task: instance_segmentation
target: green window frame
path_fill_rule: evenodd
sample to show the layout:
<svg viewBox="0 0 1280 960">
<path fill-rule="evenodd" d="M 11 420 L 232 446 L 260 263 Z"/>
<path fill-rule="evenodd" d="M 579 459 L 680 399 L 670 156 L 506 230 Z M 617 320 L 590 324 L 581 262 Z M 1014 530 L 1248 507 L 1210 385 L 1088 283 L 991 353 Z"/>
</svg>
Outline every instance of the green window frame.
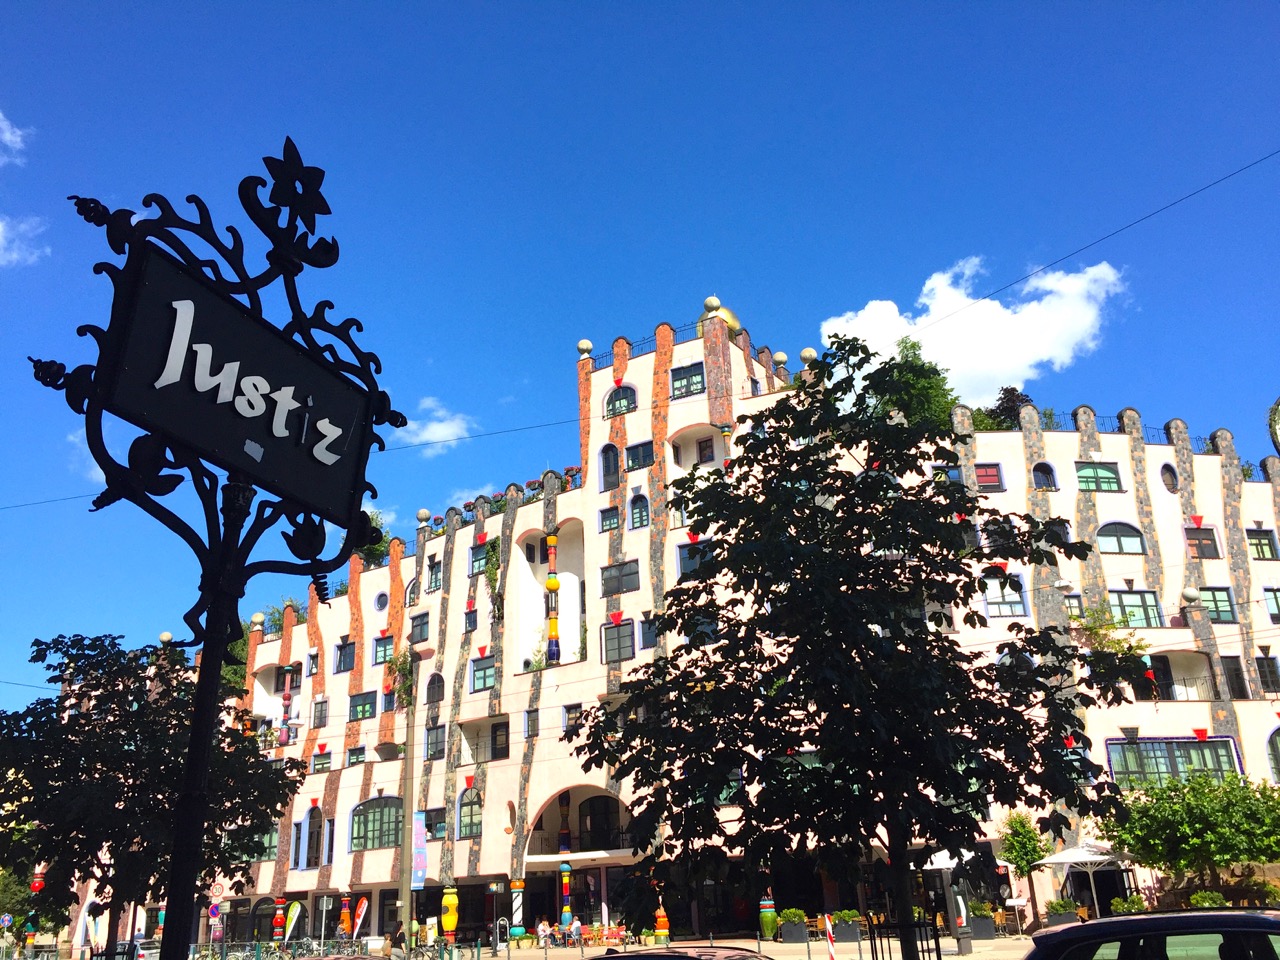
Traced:
<svg viewBox="0 0 1280 960">
<path fill-rule="evenodd" d="M 353 809 L 351 824 L 351 850 L 356 851 L 398 847 L 401 842 L 403 823 L 403 805 L 400 797 L 379 797 L 368 800 Z"/>
<path fill-rule="evenodd" d="M 1120 480 L 1118 465 L 1114 463 L 1077 462 L 1076 467 L 1079 490 L 1090 492 L 1123 492 Z"/>
<path fill-rule="evenodd" d="M 349 722 L 353 722 L 375 718 L 377 705 L 375 692 L 366 692 L 351 696 L 349 704 Z"/>
</svg>

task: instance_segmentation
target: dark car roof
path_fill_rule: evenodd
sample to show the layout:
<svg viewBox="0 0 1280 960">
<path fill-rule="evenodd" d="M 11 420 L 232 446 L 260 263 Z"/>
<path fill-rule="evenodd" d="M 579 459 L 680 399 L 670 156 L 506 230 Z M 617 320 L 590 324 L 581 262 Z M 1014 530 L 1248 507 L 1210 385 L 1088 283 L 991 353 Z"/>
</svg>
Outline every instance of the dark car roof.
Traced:
<svg viewBox="0 0 1280 960">
<path fill-rule="evenodd" d="M 1035 950 L 1060 951 L 1076 943 L 1162 932 L 1231 931 L 1262 931 L 1280 933 L 1280 910 L 1255 909 L 1195 909 L 1182 911 L 1160 912 L 1102 918 L 1084 923 L 1070 924 L 1039 931 L 1032 937 Z"/>
<path fill-rule="evenodd" d="M 676 943 L 668 946 L 656 947 L 625 951 L 627 958 L 639 956 L 651 958 L 670 957 L 676 960 L 736 960 L 769 960 L 750 950 L 732 947 L 717 947 L 693 943 L 687 944 Z M 618 954 L 622 955 L 623 951 L 611 948 L 606 951 L 606 955 Z"/>
</svg>

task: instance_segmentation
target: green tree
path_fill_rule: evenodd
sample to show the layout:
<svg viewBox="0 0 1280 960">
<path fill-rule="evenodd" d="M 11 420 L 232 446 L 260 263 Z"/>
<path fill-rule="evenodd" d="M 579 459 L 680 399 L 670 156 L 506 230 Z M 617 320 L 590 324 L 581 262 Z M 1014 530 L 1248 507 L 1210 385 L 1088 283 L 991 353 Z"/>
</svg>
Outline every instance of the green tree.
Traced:
<svg viewBox="0 0 1280 960">
<path fill-rule="evenodd" d="M 1184 780 L 1171 780 L 1161 785 L 1150 783 L 1136 785 L 1127 798 L 1128 817 L 1111 817 L 1102 823 L 1102 834 L 1116 846 L 1130 853 L 1140 864 L 1164 871 L 1178 878 L 1190 873 L 1201 887 L 1217 887 L 1220 883 L 1220 871 L 1236 863 L 1280 863 L 1280 786 L 1230 775 L 1220 781 L 1206 774 L 1196 774 Z"/>
<path fill-rule="evenodd" d="M 1001 858 L 1010 863 L 1018 876 L 1029 879 L 1034 864 L 1051 853 L 1050 844 L 1032 822 L 1030 816 L 1023 812 L 1015 812 L 1008 815 L 1002 824 L 1000 836 L 1001 844 Z M 1034 883 L 1029 883 L 1032 917 L 1038 915 Z"/>
<path fill-rule="evenodd" d="M 1022 406 L 1033 402 L 1029 395 L 1011 386 L 1005 386 L 1000 389 L 995 403 L 991 406 L 974 410 L 974 425 L 977 430 L 1020 430 L 1020 419 L 1019 412 Z"/>
<path fill-rule="evenodd" d="M 74 636 L 34 641 L 31 662 L 42 663 L 58 692 L 16 712 L 0 712 L 0 770 L 12 771 L 0 784 L 0 862 L 48 863 L 44 889 L 32 899 L 41 915 L 62 914 L 75 900 L 74 883 L 96 881 L 98 898 L 110 912 L 108 935 L 114 940 L 122 905 L 162 898 L 172 840 L 170 810 L 175 801 L 189 733 L 190 708 L 196 679 L 184 651 L 170 644 L 125 650 L 117 636 Z M 228 685 L 208 782 L 209 811 L 202 874 L 207 884 L 220 875 L 231 878 L 233 890 L 241 889 L 264 836 L 273 832 L 306 767 L 293 759 L 276 768 L 261 751 L 256 740 L 240 732 L 248 714 L 231 707 L 237 692 Z"/>
<path fill-rule="evenodd" d="M 939 432 L 949 432 L 951 428 L 951 410 L 960 401 L 949 383 L 946 370 L 922 359 L 920 343 L 908 337 L 904 337 L 896 343 L 902 376 L 894 385 L 893 408 L 902 414 L 910 424 L 929 425 Z"/>
<path fill-rule="evenodd" d="M 1142 676 L 1140 658 L 1104 652 L 1091 655 L 1088 672 L 1067 632 L 1010 625 L 996 657 L 962 646 L 950 625 L 956 617 L 980 626 L 983 583 L 1013 585 L 999 562 L 1030 566 L 1087 554 L 1087 544 L 1065 542 L 1050 526 L 1028 515 L 1001 514 L 932 466 L 956 463 L 955 436 L 928 417 L 909 417 L 937 369 L 906 354 L 876 366 L 862 343 L 838 338 L 801 383 L 742 432 L 729 470 L 694 471 L 672 484 L 676 503 L 690 519 L 696 565 L 667 593 L 658 629 L 668 635 L 666 654 L 634 670 L 614 699 L 590 711 L 579 752 L 588 767 L 603 765 L 635 787 L 633 833 L 658 838 L 644 865 L 661 884 L 676 865 L 686 878 L 729 854 L 742 855 L 750 872 L 810 842 L 821 866 L 839 876 L 874 843 L 885 848 L 897 915 L 911 917 L 914 861 L 941 847 L 957 854 L 978 840 L 991 803 L 1043 810 L 1042 827 L 1059 832 L 1068 824 L 1058 800 L 1083 813 L 1108 812 L 1120 804 L 1119 792 L 1081 752 L 1062 748 L 1068 736 L 1087 746 L 1077 711 L 1123 698 L 1120 678 Z M 724 819 L 709 799 L 736 795 L 741 815 Z M 975 551 L 965 535 L 975 521 L 990 533 Z M 901 942 L 905 960 L 918 956 L 909 934 Z"/>
<path fill-rule="evenodd" d="M 370 510 L 368 513 L 371 525 L 381 532 L 381 538 L 375 543 L 359 547 L 355 552 L 363 559 L 366 568 L 380 566 L 386 562 L 389 552 L 390 534 L 384 527 L 383 518 L 379 510 Z"/>
</svg>

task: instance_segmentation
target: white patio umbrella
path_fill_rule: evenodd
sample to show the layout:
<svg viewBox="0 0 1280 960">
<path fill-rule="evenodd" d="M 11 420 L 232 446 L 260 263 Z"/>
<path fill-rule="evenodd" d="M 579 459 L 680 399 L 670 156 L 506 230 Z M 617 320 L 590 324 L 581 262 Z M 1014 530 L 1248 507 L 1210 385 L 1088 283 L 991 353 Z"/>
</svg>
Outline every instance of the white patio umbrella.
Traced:
<svg viewBox="0 0 1280 960">
<path fill-rule="evenodd" d="M 1115 851 L 1108 846 L 1097 842 L 1085 842 L 1079 845 L 1065 848 L 1032 864 L 1032 870 L 1048 866 L 1078 867 L 1087 873 L 1094 902 L 1094 909 L 1098 911 L 1098 900 L 1094 874 L 1098 869 L 1114 867 L 1133 860 L 1132 856 L 1122 851 Z"/>
</svg>

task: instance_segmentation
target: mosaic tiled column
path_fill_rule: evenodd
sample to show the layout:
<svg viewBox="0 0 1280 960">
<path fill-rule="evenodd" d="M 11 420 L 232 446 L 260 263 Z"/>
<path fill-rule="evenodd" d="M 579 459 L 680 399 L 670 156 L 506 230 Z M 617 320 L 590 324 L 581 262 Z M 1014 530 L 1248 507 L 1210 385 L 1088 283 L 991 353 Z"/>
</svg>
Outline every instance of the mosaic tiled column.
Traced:
<svg viewBox="0 0 1280 960">
<path fill-rule="evenodd" d="M 560 585 L 556 568 L 558 538 L 554 535 L 547 535 L 548 571 L 546 587 L 548 594 L 548 629 L 547 660 L 548 664 L 559 664 L 561 657 L 561 651 L 559 639 L 558 595 Z"/>
</svg>

